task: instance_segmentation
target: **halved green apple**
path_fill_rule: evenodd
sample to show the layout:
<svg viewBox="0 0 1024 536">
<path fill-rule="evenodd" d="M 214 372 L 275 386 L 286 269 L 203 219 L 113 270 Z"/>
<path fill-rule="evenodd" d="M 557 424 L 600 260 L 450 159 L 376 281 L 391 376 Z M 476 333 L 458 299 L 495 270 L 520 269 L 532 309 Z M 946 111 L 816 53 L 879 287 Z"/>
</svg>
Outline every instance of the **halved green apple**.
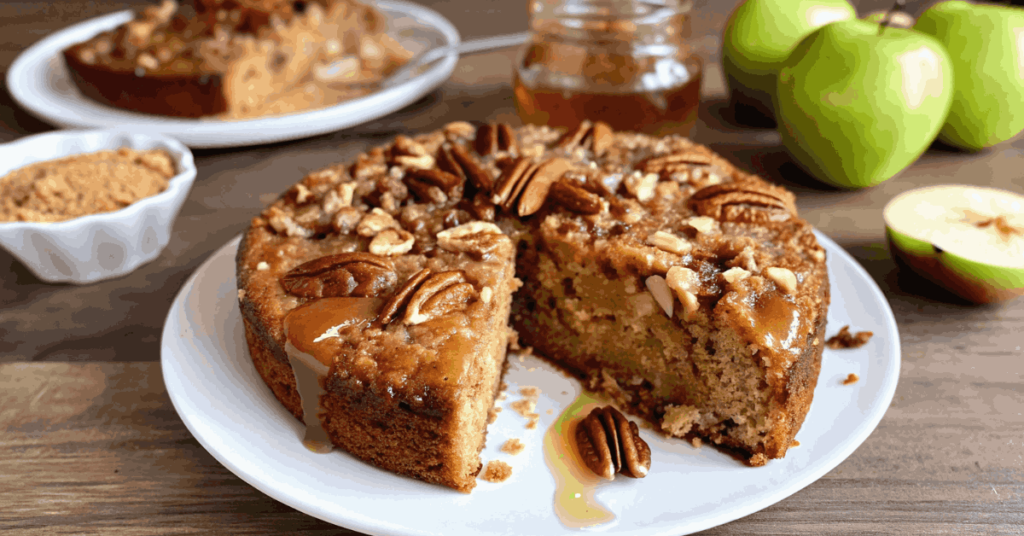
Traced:
<svg viewBox="0 0 1024 536">
<path fill-rule="evenodd" d="M 1024 196 L 1000 189 L 960 185 L 938 185 L 907 191 L 893 198 L 886 206 L 883 213 L 891 252 L 908 267 L 926 278 L 970 302 L 985 303 L 1004 301 L 1024 294 Z"/>
</svg>

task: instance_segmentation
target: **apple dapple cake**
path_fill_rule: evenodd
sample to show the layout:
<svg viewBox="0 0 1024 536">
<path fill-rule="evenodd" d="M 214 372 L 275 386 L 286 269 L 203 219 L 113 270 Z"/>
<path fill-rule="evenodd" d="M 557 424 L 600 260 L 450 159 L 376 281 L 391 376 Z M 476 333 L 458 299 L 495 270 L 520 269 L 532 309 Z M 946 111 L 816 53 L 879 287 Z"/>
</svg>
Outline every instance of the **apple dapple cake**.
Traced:
<svg viewBox="0 0 1024 536">
<path fill-rule="evenodd" d="M 248 344 L 257 369 L 277 398 L 307 426 L 306 444 L 315 449 L 334 445 L 381 468 L 468 492 L 475 484 L 490 409 L 498 390 L 508 341 L 517 334 L 520 341 L 672 436 L 695 435 L 742 452 L 753 466 L 785 455 L 809 408 L 820 367 L 829 291 L 824 251 L 816 242 L 810 225 L 796 215 L 793 194 L 737 169 L 705 147 L 680 137 L 654 138 L 587 122 L 565 134 L 547 127 L 457 123 L 416 138 L 402 136 L 345 164 L 310 173 L 252 221 L 237 254 L 238 291 Z"/>
</svg>

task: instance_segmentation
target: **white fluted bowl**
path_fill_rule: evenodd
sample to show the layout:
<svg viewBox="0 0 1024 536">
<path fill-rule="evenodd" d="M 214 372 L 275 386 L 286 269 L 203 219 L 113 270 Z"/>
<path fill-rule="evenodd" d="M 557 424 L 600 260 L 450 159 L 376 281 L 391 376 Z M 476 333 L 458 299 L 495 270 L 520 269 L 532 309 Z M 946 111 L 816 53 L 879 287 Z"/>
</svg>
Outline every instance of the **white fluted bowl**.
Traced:
<svg viewBox="0 0 1024 536">
<path fill-rule="evenodd" d="M 45 281 L 85 284 L 121 276 L 156 258 L 169 241 L 174 221 L 196 177 L 194 160 L 190 150 L 174 139 L 156 134 L 138 134 L 114 130 L 97 130 L 81 131 L 69 130 L 31 136 L 0 145 L 0 176 L 33 163 L 81 154 L 126 147 L 136 150 L 163 149 L 171 155 L 178 171 L 163 192 L 140 200 L 120 210 L 84 216 L 61 222 L 0 222 L 0 245 L 27 266 L 36 276 Z"/>
</svg>

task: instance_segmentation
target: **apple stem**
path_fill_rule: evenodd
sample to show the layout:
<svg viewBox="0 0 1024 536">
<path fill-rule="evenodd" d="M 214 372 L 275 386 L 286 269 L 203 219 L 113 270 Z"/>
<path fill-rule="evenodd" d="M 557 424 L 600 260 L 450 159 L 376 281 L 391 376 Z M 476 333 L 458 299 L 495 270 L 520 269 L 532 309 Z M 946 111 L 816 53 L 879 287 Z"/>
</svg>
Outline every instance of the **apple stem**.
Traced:
<svg viewBox="0 0 1024 536">
<path fill-rule="evenodd" d="M 895 0 L 893 6 L 887 11 L 885 16 L 880 24 L 879 35 L 888 27 L 891 22 L 891 19 L 894 14 L 900 12 L 904 12 L 906 8 L 906 0 Z"/>
</svg>

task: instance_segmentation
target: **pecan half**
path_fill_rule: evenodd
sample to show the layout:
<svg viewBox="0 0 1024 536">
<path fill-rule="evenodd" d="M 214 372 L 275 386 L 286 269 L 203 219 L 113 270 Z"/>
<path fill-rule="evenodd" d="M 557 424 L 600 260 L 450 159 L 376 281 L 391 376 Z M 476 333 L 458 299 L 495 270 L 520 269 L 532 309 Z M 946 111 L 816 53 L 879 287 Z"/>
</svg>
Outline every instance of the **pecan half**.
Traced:
<svg viewBox="0 0 1024 536">
<path fill-rule="evenodd" d="M 455 159 L 451 152 L 450 148 L 443 144 L 438 150 L 436 157 L 436 163 L 439 169 L 456 176 L 460 179 L 460 184 L 465 182 L 466 176 L 462 168 Z"/>
<path fill-rule="evenodd" d="M 409 300 L 405 310 L 404 322 L 409 325 L 416 325 L 463 309 L 476 294 L 476 290 L 474 286 L 466 281 L 465 272 L 460 270 L 439 273 L 432 275 L 423 282 Z"/>
<path fill-rule="evenodd" d="M 393 264 L 389 259 L 369 253 L 354 252 L 325 256 L 299 265 L 288 272 L 281 279 L 281 284 L 288 293 L 302 298 L 345 297 L 376 297 L 391 292 L 397 282 L 397 277 Z"/>
<path fill-rule="evenodd" d="M 557 147 L 566 151 L 571 152 L 580 144 L 591 129 L 592 123 L 588 120 L 584 120 L 574 129 L 566 132 L 566 133 L 557 143 Z"/>
<path fill-rule="evenodd" d="M 499 123 L 497 127 L 498 135 L 498 146 L 499 150 L 511 153 L 518 153 L 518 147 L 514 132 L 511 126 L 505 123 Z"/>
<path fill-rule="evenodd" d="M 459 164 L 468 180 L 478 189 L 482 191 L 489 192 L 493 186 L 493 179 L 488 171 L 471 155 L 460 145 L 456 145 L 451 146 L 450 151 L 455 161 Z"/>
<path fill-rule="evenodd" d="M 645 173 L 659 173 L 681 171 L 686 165 L 693 166 L 706 166 L 711 164 L 713 160 L 710 155 L 695 151 L 684 151 L 686 152 L 675 153 L 647 158 L 637 164 L 637 168 L 641 170 Z"/>
<path fill-rule="evenodd" d="M 373 324 L 374 327 L 382 329 L 386 326 L 396 317 L 398 312 L 405 306 L 413 294 L 422 283 L 431 275 L 432 271 L 428 268 L 424 268 L 410 277 L 402 286 L 388 301 L 382 309 L 377 319 Z"/>
<path fill-rule="evenodd" d="M 516 197 L 511 194 L 520 192 L 523 186 L 524 179 L 528 177 L 528 172 L 534 164 L 529 158 L 521 157 L 505 168 L 495 184 L 494 191 L 491 197 L 491 201 L 497 205 L 506 206 L 506 203 L 514 203 Z"/>
<path fill-rule="evenodd" d="M 569 210 L 576 213 L 586 215 L 591 215 L 600 213 L 602 209 L 600 198 L 597 194 L 588 191 L 565 180 L 561 180 L 554 183 L 549 191 L 548 198 Z"/>
<path fill-rule="evenodd" d="M 407 136 L 399 134 L 396 137 L 393 143 L 393 151 L 398 155 L 403 155 L 416 157 L 421 156 L 428 156 L 428 153 L 422 144 L 413 140 Z"/>
<path fill-rule="evenodd" d="M 552 185 L 561 178 L 563 174 L 570 170 L 572 166 L 568 160 L 563 158 L 554 158 L 540 164 L 530 178 L 523 190 L 518 205 L 518 216 L 523 217 L 534 214 L 543 206 Z"/>
<path fill-rule="evenodd" d="M 720 221 L 763 223 L 774 221 L 785 221 L 796 215 L 795 198 L 792 194 L 779 187 L 758 181 L 746 180 L 708 186 L 694 193 L 689 202 L 690 208 L 700 215 L 710 217 Z"/>
<path fill-rule="evenodd" d="M 477 153 L 483 156 L 489 155 L 497 151 L 498 143 L 498 132 L 496 128 L 493 124 L 484 124 L 477 129 L 474 144 Z"/>
<path fill-rule="evenodd" d="M 611 406 L 596 408 L 577 425 L 576 432 L 577 446 L 585 464 L 596 474 L 608 480 L 613 480 L 616 473 L 620 472 L 634 478 L 642 478 L 649 472 L 651 461 L 651 452 L 648 444 L 640 437 L 637 425 Z"/>
<path fill-rule="evenodd" d="M 609 125 L 601 121 L 596 121 L 593 126 L 590 133 L 591 144 L 592 150 L 595 156 L 600 156 L 604 154 L 612 144 L 614 140 L 613 131 Z"/>
<path fill-rule="evenodd" d="M 474 221 L 437 233 L 438 246 L 448 251 L 468 253 L 478 260 L 487 259 L 501 244 L 510 241 L 495 224 L 481 221 Z"/>
</svg>

